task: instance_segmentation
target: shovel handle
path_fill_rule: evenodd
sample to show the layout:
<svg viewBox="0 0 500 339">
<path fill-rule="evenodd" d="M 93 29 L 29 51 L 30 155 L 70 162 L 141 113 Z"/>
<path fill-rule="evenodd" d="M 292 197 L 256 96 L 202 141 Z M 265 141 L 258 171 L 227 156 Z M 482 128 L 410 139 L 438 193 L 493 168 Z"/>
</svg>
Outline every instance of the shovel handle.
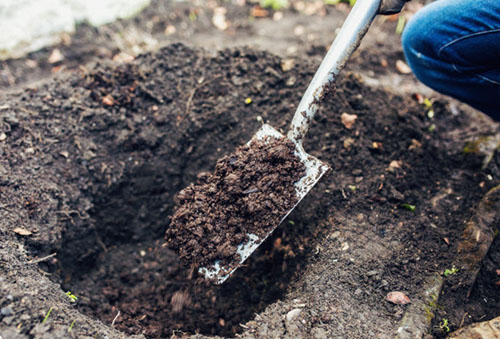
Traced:
<svg viewBox="0 0 500 339">
<path fill-rule="evenodd" d="M 293 118 L 288 136 L 291 140 L 295 141 L 298 146 L 302 147 L 302 142 L 309 129 L 310 124 L 313 119 L 325 92 L 329 88 L 334 84 L 339 73 L 344 67 L 347 61 L 359 45 L 376 15 L 380 6 L 381 0 L 357 0 L 354 6 L 345 21 L 314 76 L 301 100 Z"/>
</svg>

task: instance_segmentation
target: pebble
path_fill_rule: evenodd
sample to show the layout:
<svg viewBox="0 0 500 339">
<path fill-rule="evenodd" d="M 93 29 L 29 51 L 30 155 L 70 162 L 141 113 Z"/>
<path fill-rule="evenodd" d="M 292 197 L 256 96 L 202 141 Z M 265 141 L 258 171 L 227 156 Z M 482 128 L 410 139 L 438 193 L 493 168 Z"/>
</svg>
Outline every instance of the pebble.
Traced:
<svg viewBox="0 0 500 339">
<path fill-rule="evenodd" d="M 318 339 L 322 338 L 326 338 L 328 337 L 327 333 L 323 328 L 317 327 L 312 329 L 311 333 L 313 337 L 313 338 Z"/>
<path fill-rule="evenodd" d="M 295 308 L 297 309 L 293 309 L 287 313 L 286 317 L 286 321 L 289 322 L 293 321 L 294 320 L 298 317 L 301 312 L 301 309 Z"/>
<path fill-rule="evenodd" d="M 10 325 L 14 319 L 14 316 L 7 316 L 5 317 L 4 317 L 2 321 L 7 325 Z"/>
<path fill-rule="evenodd" d="M 341 114 L 341 121 L 344 126 L 348 129 L 351 129 L 355 123 L 355 122 L 358 117 L 356 114 L 349 114 L 345 112 Z"/>
<path fill-rule="evenodd" d="M 392 291 L 394 292 L 389 292 L 387 295 L 387 300 L 395 304 L 402 305 L 404 305 L 410 303 L 411 301 L 408 296 L 407 297 L 404 293 L 397 291 Z"/>
<path fill-rule="evenodd" d="M 0 313 L 4 316 L 8 316 L 13 314 L 13 311 L 11 307 L 10 306 L 6 306 L 6 307 L 1 308 Z"/>
</svg>

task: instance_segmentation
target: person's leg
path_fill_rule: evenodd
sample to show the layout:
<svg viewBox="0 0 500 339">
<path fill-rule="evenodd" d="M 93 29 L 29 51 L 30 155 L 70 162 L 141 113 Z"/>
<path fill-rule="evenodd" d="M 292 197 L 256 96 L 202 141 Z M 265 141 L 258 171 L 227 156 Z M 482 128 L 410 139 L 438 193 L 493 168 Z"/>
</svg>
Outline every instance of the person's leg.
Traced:
<svg viewBox="0 0 500 339">
<path fill-rule="evenodd" d="M 482 111 L 500 122 L 500 0 L 440 0 L 430 4 L 422 9 L 410 20 L 403 34 L 403 47 L 408 63 L 419 80 L 428 86 L 440 92 L 454 97 Z"/>
</svg>

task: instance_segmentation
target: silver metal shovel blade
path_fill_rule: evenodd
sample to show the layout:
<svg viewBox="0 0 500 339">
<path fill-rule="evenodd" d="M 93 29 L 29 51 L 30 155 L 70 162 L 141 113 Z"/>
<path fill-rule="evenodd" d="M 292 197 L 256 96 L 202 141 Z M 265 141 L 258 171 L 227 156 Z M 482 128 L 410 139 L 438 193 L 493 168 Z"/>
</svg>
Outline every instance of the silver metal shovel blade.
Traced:
<svg viewBox="0 0 500 339">
<path fill-rule="evenodd" d="M 241 244 L 237 248 L 237 252 L 241 258 L 239 264 L 234 267 L 221 266 L 219 261 L 215 261 L 211 266 L 199 268 L 199 273 L 218 284 L 223 283 L 262 243 L 278 226 L 277 223 L 265 236 L 259 237 L 254 234 L 248 234 L 248 238 Z M 298 204 L 329 169 L 329 165 L 306 153 L 301 146 L 296 145 L 295 154 L 304 164 L 306 168 L 306 173 L 295 185 L 296 192 L 298 199 L 296 204 L 282 216 L 280 223 L 281 223 Z M 282 138 L 286 137 L 268 124 L 264 124 L 253 137 L 249 144 L 255 140 L 263 140 L 267 137 Z"/>
</svg>

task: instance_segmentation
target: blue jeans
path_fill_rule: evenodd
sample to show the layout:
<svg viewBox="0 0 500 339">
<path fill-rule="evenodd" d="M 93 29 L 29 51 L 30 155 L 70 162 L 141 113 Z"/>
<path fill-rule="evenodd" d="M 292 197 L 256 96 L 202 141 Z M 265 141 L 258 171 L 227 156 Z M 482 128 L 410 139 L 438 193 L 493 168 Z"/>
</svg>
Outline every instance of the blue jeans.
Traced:
<svg viewBox="0 0 500 339">
<path fill-rule="evenodd" d="M 500 0 L 439 0 L 428 5 L 414 15 L 406 27 L 402 39 L 404 51 L 408 62 L 414 73 L 420 81 L 437 91 L 454 97 L 489 115 L 495 120 L 500 121 Z"/>
</svg>

